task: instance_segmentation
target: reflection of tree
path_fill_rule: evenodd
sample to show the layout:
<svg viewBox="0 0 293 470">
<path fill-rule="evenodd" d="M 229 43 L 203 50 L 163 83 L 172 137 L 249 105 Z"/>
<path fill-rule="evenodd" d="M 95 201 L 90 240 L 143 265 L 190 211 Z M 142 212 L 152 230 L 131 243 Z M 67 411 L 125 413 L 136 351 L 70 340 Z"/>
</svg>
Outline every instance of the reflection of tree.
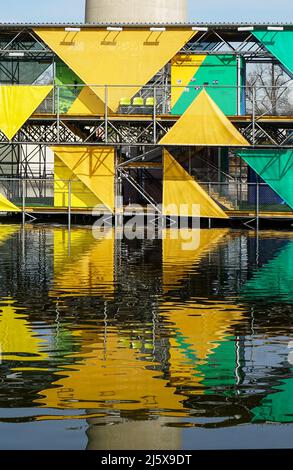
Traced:
<svg viewBox="0 0 293 470">
<path fill-rule="evenodd" d="M 253 107 L 253 86 L 256 90 L 255 111 L 257 115 L 265 114 L 270 115 L 292 115 L 293 105 L 289 95 L 292 90 L 293 80 L 283 71 L 281 67 L 273 63 L 271 64 L 259 64 L 255 66 L 248 76 L 247 83 L 247 108 L 248 112 L 252 113 Z"/>
</svg>

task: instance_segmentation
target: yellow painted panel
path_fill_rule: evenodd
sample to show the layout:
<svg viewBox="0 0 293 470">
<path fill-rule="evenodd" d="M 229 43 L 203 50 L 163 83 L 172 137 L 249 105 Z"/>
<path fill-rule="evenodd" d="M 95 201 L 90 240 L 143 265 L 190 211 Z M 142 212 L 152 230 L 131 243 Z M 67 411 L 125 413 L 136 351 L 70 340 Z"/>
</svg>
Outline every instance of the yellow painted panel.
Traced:
<svg viewBox="0 0 293 470">
<path fill-rule="evenodd" d="M 15 308 L 12 301 L 8 301 L 6 305 L 1 305 L 0 310 L 0 333 L 1 355 L 2 359 L 6 360 L 29 361 L 38 361 L 46 358 L 47 354 L 42 351 L 42 342 L 33 331 L 23 311 Z"/>
<path fill-rule="evenodd" d="M 73 115 L 104 115 L 105 110 L 105 106 L 102 100 L 88 87 L 83 87 L 82 90 L 66 114 Z"/>
<path fill-rule="evenodd" d="M 80 297 L 98 295 L 112 295 L 114 291 L 114 234 L 112 230 L 99 233 L 99 239 L 94 238 L 92 231 L 86 228 L 69 230 L 61 228 L 54 230 L 54 277 L 53 290 L 51 290 L 50 295 L 56 297 L 67 297 L 76 296 Z"/>
<path fill-rule="evenodd" d="M 170 61 L 179 50 L 194 36 L 196 32 L 178 29 L 162 32 L 158 31 L 152 32 L 147 29 L 125 29 L 121 32 L 104 30 L 92 28 L 88 29 L 84 28 L 79 32 L 67 32 L 62 28 L 36 28 L 35 33 L 88 85 L 101 85 L 101 87 L 91 87 L 100 99 L 105 102 L 105 96 L 104 85 L 119 85 L 125 88 L 108 88 L 108 106 L 114 112 L 118 109 L 120 98 L 131 98 Z"/>
<path fill-rule="evenodd" d="M 202 90 L 198 96 L 191 104 L 185 112 L 165 136 L 161 139 L 160 144 L 165 145 L 221 146 L 251 146 L 248 142 L 240 133 L 210 97 L 206 90 Z"/>
<path fill-rule="evenodd" d="M 52 90 L 53 86 L 42 86 L 22 85 L 6 86 L 0 85 L 0 129 L 10 141 L 14 136 Z"/>
<path fill-rule="evenodd" d="M 165 148 L 164 153 L 163 189 L 163 211 L 164 215 L 177 216 L 177 215 L 186 216 L 192 216 L 196 215 L 193 210 L 193 205 L 199 205 L 200 213 L 199 212 L 200 217 L 217 218 L 223 218 L 228 219 L 227 215 L 195 180 L 185 170 L 170 154 Z"/>
<path fill-rule="evenodd" d="M 180 97 L 184 91 L 184 87 L 187 87 L 190 83 L 192 79 L 205 59 L 207 55 L 181 54 L 175 56 L 171 63 L 171 83 L 172 87 L 171 94 L 171 107 L 173 108 Z"/>
<path fill-rule="evenodd" d="M 89 202 L 89 207 L 95 207 L 95 205 L 102 205 L 113 213 L 114 209 L 114 177 L 115 173 L 114 164 L 114 149 L 103 147 L 91 147 L 80 146 L 76 147 L 53 147 L 52 149 L 57 157 L 63 162 L 74 175 L 74 180 L 78 179 L 92 194 L 95 197 L 89 201 L 89 194 L 82 194 L 82 187 L 79 187 L 79 183 L 72 183 L 72 204 L 80 204 Z M 62 205 L 68 203 L 66 192 L 67 183 L 59 183 L 56 182 L 55 189 L 57 193 L 55 200 L 55 204 Z M 60 179 L 71 179 L 71 173 L 60 166 L 57 161 L 55 176 L 55 180 Z M 81 205 L 75 207 L 85 207 Z M 58 183 L 60 187 L 57 187 Z"/>
<path fill-rule="evenodd" d="M 1 194 L 0 195 L 0 212 L 20 212 L 21 210 L 16 206 L 12 203 L 5 197 Z"/>
<path fill-rule="evenodd" d="M 164 230 L 162 246 L 163 248 L 163 283 L 164 293 L 177 287 L 183 279 L 190 274 L 196 264 L 205 256 L 213 250 L 228 233 L 228 229 L 189 229 L 172 229 Z M 193 246 L 190 244 L 193 240 Z M 186 249 L 187 244 L 190 246 Z"/>
</svg>

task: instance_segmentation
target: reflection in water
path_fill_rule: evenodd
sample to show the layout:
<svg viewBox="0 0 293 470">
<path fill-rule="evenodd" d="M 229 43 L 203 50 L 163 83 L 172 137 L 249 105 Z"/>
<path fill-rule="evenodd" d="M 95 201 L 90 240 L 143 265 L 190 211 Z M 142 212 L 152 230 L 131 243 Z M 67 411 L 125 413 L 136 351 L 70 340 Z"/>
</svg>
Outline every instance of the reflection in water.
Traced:
<svg viewBox="0 0 293 470">
<path fill-rule="evenodd" d="M 93 239 L 91 227 L 73 228 L 69 233 L 65 227 L 28 226 L 22 231 L 17 226 L 0 226 L 0 337 L 2 353 L 0 393 L 0 436 L 5 422 L 15 423 L 19 421 L 36 423 L 31 432 L 25 439 L 32 439 L 40 424 L 45 433 L 49 422 L 59 430 L 60 423 L 69 419 L 80 420 L 81 443 L 86 433 L 89 449 L 157 448 L 176 449 L 200 446 L 192 437 L 197 430 L 233 428 L 233 433 L 243 425 L 255 426 L 259 423 L 293 423 L 292 392 L 293 376 L 288 357 L 288 345 L 292 337 L 292 258 L 293 242 L 291 233 L 261 232 L 257 240 L 252 233 L 224 229 L 187 231 L 178 238 L 174 229 L 164 231 L 164 240 L 114 240 L 112 230 L 101 232 L 98 239 Z M 201 237 L 191 250 L 184 249 L 189 235 Z M 213 440 L 213 434 L 207 434 L 205 439 Z"/>
<path fill-rule="evenodd" d="M 3 299 L 5 304 L 0 303 L 0 339 L 2 360 L 6 360 L 17 361 L 17 360 L 28 361 L 44 360 L 47 356 L 46 352 L 42 352 L 42 341 L 32 329 L 27 319 L 28 315 L 24 313 L 23 309 L 16 308 L 11 299 Z"/>
</svg>

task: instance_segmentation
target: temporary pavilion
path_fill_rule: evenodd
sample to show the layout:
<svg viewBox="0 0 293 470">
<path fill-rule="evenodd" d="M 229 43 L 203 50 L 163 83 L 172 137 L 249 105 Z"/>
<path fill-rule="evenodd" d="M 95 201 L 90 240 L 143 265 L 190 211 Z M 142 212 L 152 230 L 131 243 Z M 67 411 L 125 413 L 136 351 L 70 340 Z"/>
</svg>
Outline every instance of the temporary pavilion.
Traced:
<svg viewBox="0 0 293 470">
<path fill-rule="evenodd" d="M 185 204 L 185 215 L 193 216 L 192 205 L 199 204 L 202 218 L 227 219 L 238 215 L 254 213 L 256 207 L 268 216 L 292 217 L 293 195 L 292 103 L 289 93 L 293 71 L 293 24 L 191 24 L 1 24 L 0 32 L 0 210 L 55 214 L 70 211 L 77 213 L 91 213 L 93 208 L 115 215 L 122 196 L 122 204 L 150 204 L 156 211 L 161 204 L 163 214 L 172 216 L 180 213 L 180 205 Z M 272 73 L 262 86 L 248 79 L 261 62 Z M 275 76 L 281 72 L 286 79 L 281 87 Z"/>
</svg>

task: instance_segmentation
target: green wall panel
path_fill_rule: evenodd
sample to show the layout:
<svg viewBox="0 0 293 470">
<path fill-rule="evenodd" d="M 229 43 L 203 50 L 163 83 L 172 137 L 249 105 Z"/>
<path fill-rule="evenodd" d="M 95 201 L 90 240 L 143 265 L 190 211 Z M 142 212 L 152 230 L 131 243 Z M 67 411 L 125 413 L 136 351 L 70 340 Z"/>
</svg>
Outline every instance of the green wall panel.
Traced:
<svg viewBox="0 0 293 470">
<path fill-rule="evenodd" d="M 237 115 L 237 87 L 237 58 L 233 55 L 211 55 L 206 57 L 204 61 L 195 74 L 190 82 L 188 87 L 182 94 L 172 109 L 172 114 L 180 115 L 184 113 L 200 92 L 202 88 L 197 88 L 207 84 L 216 87 L 214 88 L 207 87 L 207 91 L 211 97 L 226 115 Z M 244 85 L 244 64 L 242 62 L 241 85 Z M 242 112 L 244 103 L 241 98 Z M 217 88 L 217 86 L 223 86 L 223 88 Z"/>
</svg>

